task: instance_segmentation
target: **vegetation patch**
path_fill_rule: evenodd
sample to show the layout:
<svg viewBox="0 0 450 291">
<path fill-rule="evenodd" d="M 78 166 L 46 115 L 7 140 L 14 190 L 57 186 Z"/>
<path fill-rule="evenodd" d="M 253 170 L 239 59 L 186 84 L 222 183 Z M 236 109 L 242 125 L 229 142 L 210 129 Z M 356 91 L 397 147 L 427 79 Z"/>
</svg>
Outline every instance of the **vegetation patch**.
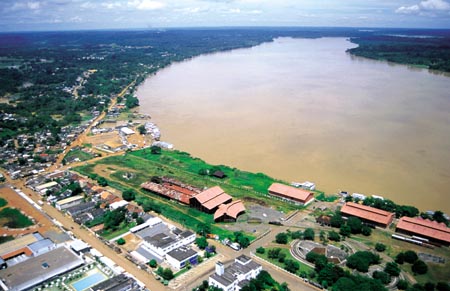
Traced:
<svg viewBox="0 0 450 291">
<path fill-rule="evenodd" d="M 7 200 L 3 199 L 5 198 L 0 198 L 0 208 L 6 206 L 8 204 Z"/>
<path fill-rule="evenodd" d="M 69 151 L 65 157 L 64 156 L 64 161 L 68 162 L 77 161 L 86 161 L 92 159 L 94 156 L 91 154 L 84 151 L 80 149 L 75 149 L 70 151 Z"/>
<path fill-rule="evenodd" d="M 0 211 L 0 217 L 1 225 L 2 227 L 15 228 L 24 228 L 30 226 L 34 224 L 32 220 L 31 220 L 26 216 L 21 213 L 18 209 L 12 208 L 5 208 Z"/>
</svg>

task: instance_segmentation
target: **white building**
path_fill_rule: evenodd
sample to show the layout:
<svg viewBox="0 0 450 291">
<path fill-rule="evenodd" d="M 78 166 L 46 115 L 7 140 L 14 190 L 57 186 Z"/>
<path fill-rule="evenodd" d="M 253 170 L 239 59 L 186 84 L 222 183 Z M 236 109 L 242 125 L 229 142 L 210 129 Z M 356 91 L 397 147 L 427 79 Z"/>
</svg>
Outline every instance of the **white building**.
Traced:
<svg viewBox="0 0 450 291">
<path fill-rule="evenodd" d="M 115 202 L 109 205 L 110 210 L 115 210 L 121 207 L 124 207 L 128 205 L 130 203 L 124 200 L 120 200 L 120 201 Z"/>
<path fill-rule="evenodd" d="M 196 236 L 194 232 L 189 231 L 185 231 L 176 236 L 174 236 L 163 233 L 159 233 L 150 237 L 150 236 L 145 237 L 143 242 L 141 246 L 147 251 L 161 260 L 165 260 L 164 259 L 167 253 L 180 247 L 191 244 L 195 241 Z"/>
<path fill-rule="evenodd" d="M 179 248 L 171 251 L 167 253 L 166 257 L 166 261 L 173 267 L 179 270 L 180 269 L 184 268 L 188 263 L 192 265 L 196 265 L 198 263 L 197 259 L 198 257 L 198 253 L 190 248 L 185 247 L 181 247 Z"/>
<path fill-rule="evenodd" d="M 80 204 L 84 199 L 85 198 L 81 195 L 77 195 L 79 196 L 74 196 L 61 200 L 60 200 L 55 203 L 55 207 L 59 210 L 63 210 L 72 206 L 74 206 Z"/>
<path fill-rule="evenodd" d="M 225 266 L 220 262 L 216 263 L 215 273 L 209 277 L 208 281 L 210 286 L 214 286 L 220 288 L 225 291 L 238 291 L 247 284 L 249 280 L 254 279 L 260 273 L 262 269 L 261 265 L 260 265 L 247 256 L 241 255 L 235 259 L 235 262 L 225 268 Z"/>
</svg>

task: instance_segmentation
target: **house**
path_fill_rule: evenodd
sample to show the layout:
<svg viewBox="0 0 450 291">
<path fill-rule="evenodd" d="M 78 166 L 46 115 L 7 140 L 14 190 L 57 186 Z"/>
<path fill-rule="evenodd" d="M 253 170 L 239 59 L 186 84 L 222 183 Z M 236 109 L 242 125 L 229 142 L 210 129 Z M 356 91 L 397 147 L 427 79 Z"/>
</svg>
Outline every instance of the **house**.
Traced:
<svg viewBox="0 0 450 291">
<path fill-rule="evenodd" d="M 90 290 L 95 291 L 122 291 L 135 290 L 135 288 L 139 287 L 134 279 L 128 277 L 124 274 L 121 274 L 117 276 L 109 279 L 98 284 L 90 288 Z"/>
<path fill-rule="evenodd" d="M 60 200 L 55 203 L 55 207 L 59 210 L 64 210 L 75 205 L 81 204 L 83 202 L 84 198 L 82 195 L 76 195 L 78 196 L 74 196 L 64 199 Z"/>
<path fill-rule="evenodd" d="M 186 247 L 181 247 L 179 248 L 171 251 L 167 253 L 166 258 L 167 262 L 173 267 L 177 269 L 181 269 L 185 267 L 188 263 L 192 265 L 196 265 L 198 263 L 197 258 L 198 260 L 198 253 L 190 248 Z"/>
<path fill-rule="evenodd" d="M 95 208 L 96 203 L 94 202 L 84 202 L 86 203 L 81 203 L 77 205 L 76 205 L 66 208 L 66 212 L 72 217 L 80 213 L 87 212 Z"/>
<path fill-rule="evenodd" d="M 269 194 L 280 198 L 289 200 L 302 205 L 306 205 L 310 203 L 314 200 L 314 193 L 310 191 L 293 187 L 278 183 L 273 183 L 268 190 Z"/>
<path fill-rule="evenodd" d="M 226 193 L 219 186 L 215 186 L 204 191 L 198 194 L 190 199 L 190 205 L 204 212 L 208 213 L 212 213 L 216 211 L 221 204 L 228 203 L 232 201 L 232 197 Z"/>
<path fill-rule="evenodd" d="M 227 204 L 221 204 L 218 208 L 214 215 L 214 219 L 216 222 L 221 221 L 236 221 L 238 216 L 246 211 L 246 209 L 244 205 L 241 200 L 237 200 Z"/>
<path fill-rule="evenodd" d="M 226 268 L 223 263 L 219 262 L 216 263 L 215 272 L 214 274 L 210 276 L 208 281 L 210 286 L 214 286 L 220 288 L 224 291 L 237 291 L 247 284 L 250 280 L 255 278 L 260 273 L 262 269 L 261 265 L 260 265 L 247 256 L 243 255 L 237 257 L 233 263 Z"/>
<path fill-rule="evenodd" d="M 218 178 L 222 179 L 226 177 L 225 173 L 223 171 L 219 170 L 215 171 L 212 175 L 213 176 L 217 178 Z"/>
<path fill-rule="evenodd" d="M 363 221 L 372 224 L 385 228 L 389 226 L 392 222 L 394 218 L 394 213 L 367 206 L 352 202 L 348 202 L 341 208 L 341 212 L 343 216 L 350 216 L 357 217 Z"/>
<path fill-rule="evenodd" d="M 401 217 L 396 227 L 396 232 L 404 233 L 410 235 L 415 235 L 427 239 L 432 242 L 448 246 L 450 245 L 450 228 L 443 223 L 439 223 L 435 221 L 419 218 Z"/>
<path fill-rule="evenodd" d="M 109 205 L 110 210 L 115 210 L 122 207 L 125 207 L 130 203 L 124 200 L 121 200 L 119 201 L 114 202 Z"/>
</svg>

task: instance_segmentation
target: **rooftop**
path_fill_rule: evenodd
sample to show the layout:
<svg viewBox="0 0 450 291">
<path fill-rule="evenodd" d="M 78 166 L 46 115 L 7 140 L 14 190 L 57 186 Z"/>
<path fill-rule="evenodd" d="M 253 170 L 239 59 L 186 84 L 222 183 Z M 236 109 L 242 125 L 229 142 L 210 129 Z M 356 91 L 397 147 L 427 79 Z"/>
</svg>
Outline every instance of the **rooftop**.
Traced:
<svg viewBox="0 0 450 291">
<path fill-rule="evenodd" d="M 68 198 L 57 201 L 56 204 L 61 205 L 75 201 L 84 199 L 85 198 L 81 195 L 76 195 L 78 196 L 73 196 Z"/>
<path fill-rule="evenodd" d="M 18 238 L 17 238 L 11 241 L 4 243 L 0 245 L 0 257 L 1 257 L 17 250 L 25 247 L 39 240 L 34 234 L 28 234 Z"/>
<path fill-rule="evenodd" d="M 282 184 L 278 183 L 274 183 L 269 187 L 268 191 L 272 193 L 282 195 L 295 200 L 307 202 L 310 198 L 309 197 L 314 194 L 313 192 L 302 189 L 297 188 Z"/>
<path fill-rule="evenodd" d="M 444 224 L 429 220 L 419 218 L 401 217 L 397 225 L 397 229 L 399 229 L 415 233 L 419 235 L 425 236 L 450 243 L 450 229 Z"/>
<path fill-rule="evenodd" d="M 197 255 L 197 252 L 191 249 L 192 248 L 181 247 L 180 248 L 170 251 L 167 255 L 172 257 L 181 262 L 194 256 Z"/>
<path fill-rule="evenodd" d="M 244 205 L 241 200 L 237 200 L 228 204 L 224 204 L 220 205 L 218 209 L 215 213 L 214 216 L 214 220 L 218 219 L 224 215 L 226 215 L 235 219 L 237 219 L 238 215 L 241 213 L 246 211 L 246 209 Z"/>
<path fill-rule="evenodd" d="M 153 245 L 158 248 L 163 248 L 175 242 L 175 239 L 172 237 L 164 233 L 159 233 L 151 237 L 147 237 L 143 238 L 150 244 Z"/>
<path fill-rule="evenodd" d="M 83 264 L 85 262 L 65 247 L 61 247 L 44 254 L 31 258 L 24 262 L 10 267 L 6 269 L 0 270 L 0 277 L 8 287 L 10 291 L 24 290 L 36 285 L 48 279 L 71 270 Z"/>
<path fill-rule="evenodd" d="M 341 209 L 341 213 L 345 214 L 358 217 L 378 223 L 387 225 L 391 223 L 394 216 L 394 213 L 367 206 L 352 202 L 347 202 Z"/>
</svg>

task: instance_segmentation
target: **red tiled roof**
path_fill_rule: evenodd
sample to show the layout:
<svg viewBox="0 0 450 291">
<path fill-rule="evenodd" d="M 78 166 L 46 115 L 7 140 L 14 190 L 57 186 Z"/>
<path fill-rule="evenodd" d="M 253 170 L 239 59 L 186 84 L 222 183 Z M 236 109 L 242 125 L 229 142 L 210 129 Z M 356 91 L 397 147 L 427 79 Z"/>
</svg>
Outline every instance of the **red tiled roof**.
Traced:
<svg viewBox="0 0 450 291">
<path fill-rule="evenodd" d="M 352 202 L 347 202 L 341 209 L 341 213 L 349 215 L 354 216 L 380 224 L 389 225 L 392 221 L 394 217 L 394 213 L 367 206 Z"/>
<path fill-rule="evenodd" d="M 219 186 L 215 186 L 215 187 L 210 188 L 196 195 L 195 198 L 197 200 L 202 204 L 218 196 L 225 192 Z"/>
<path fill-rule="evenodd" d="M 210 210 L 232 199 L 233 198 L 229 195 L 225 193 L 222 193 L 215 197 L 204 203 L 202 203 L 202 206 Z"/>
<path fill-rule="evenodd" d="M 226 214 L 227 215 L 235 219 L 237 219 L 237 217 L 240 213 L 245 212 L 246 209 L 241 200 L 237 200 L 228 204 L 224 204 L 220 205 L 218 209 L 215 213 L 214 216 L 214 220 L 215 220 L 221 217 Z"/>
<path fill-rule="evenodd" d="M 285 197 L 305 203 L 312 199 L 314 193 L 306 190 L 293 187 L 282 184 L 277 183 L 273 183 L 269 188 L 268 190 L 270 194 L 285 196 Z"/>
<path fill-rule="evenodd" d="M 399 221 L 396 228 L 402 230 L 418 234 L 418 235 L 432 238 L 450 243 L 450 229 L 444 224 L 429 220 L 418 218 L 402 217 Z"/>
</svg>

